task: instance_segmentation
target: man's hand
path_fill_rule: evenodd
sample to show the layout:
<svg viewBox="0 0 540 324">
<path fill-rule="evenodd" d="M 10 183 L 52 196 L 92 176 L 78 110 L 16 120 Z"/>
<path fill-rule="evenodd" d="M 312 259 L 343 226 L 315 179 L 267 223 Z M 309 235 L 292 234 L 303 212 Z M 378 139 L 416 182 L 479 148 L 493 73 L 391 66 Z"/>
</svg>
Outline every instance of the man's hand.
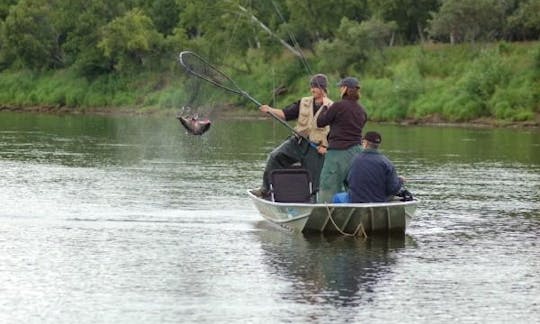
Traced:
<svg viewBox="0 0 540 324">
<path fill-rule="evenodd" d="M 271 111 L 272 108 L 270 106 L 266 105 L 261 105 L 259 108 L 260 111 L 264 113 L 269 113 L 267 112 Z"/>
<path fill-rule="evenodd" d="M 325 155 L 327 151 L 327 148 L 325 146 L 319 145 L 317 148 L 318 153 L 322 155 Z"/>
<path fill-rule="evenodd" d="M 272 115 L 282 120 L 285 120 L 285 115 L 283 111 L 283 110 L 270 107 L 269 105 L 261 105 L 259 108 L 259 110 L 263 113 Z"/>
</svg>

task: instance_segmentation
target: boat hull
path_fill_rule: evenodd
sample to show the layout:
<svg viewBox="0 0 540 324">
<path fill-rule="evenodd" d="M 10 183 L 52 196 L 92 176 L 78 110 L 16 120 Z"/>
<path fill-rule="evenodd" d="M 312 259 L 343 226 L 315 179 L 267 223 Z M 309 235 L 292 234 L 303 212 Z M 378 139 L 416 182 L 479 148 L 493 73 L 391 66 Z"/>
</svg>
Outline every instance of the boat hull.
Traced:
<svg viewBox="0 0 540 324">
<path fill-rule="evenodd" d="M 368 235 L 379 233 L 404 233 L 415 212 L 418 201 L 414 200 L 405 202 L 395 201 L 382 203 L 330 204 L 283 203 L 269 201 L 257 197 L 248 189 L 248 194 L 257 209 L 266 220 L 294 232 L 319 232 L 329 234 L 346 234 L 355 235 L 364 234 Z"/>
</svg>

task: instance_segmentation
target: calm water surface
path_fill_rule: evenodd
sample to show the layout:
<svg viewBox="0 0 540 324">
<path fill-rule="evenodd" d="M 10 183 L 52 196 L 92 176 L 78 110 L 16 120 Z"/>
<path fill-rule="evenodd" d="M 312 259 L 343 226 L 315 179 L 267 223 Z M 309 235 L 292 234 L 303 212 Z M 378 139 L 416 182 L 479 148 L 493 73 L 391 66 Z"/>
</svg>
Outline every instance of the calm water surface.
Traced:
<svg viewBox="0 0 540 324">
<path fill-rule="evenodd" d="M 295 235 L 277 229 L 264 222 L 246 196 L 245 189 L 258 186 L 267 153 L 288 135 L 281 125 L 266 121 L 216 120 L 208 133 L 201 137 L 187 136 L 174 118 L 77 116 L 60 116 L 0 113 L 0 323 L 307 323 L 349 323 L 371 321 L 375 323 L 524 323 L 539 322 L 540 310 L 540 132 L 535 130 L 404 127 L 369 124 L 367 130 L 379 130 L 383 135 L 383 149 L 404 176 L 412 179 L 407 186 L 422 202 L 406 236 L 360 239 Z"/>
</svg>

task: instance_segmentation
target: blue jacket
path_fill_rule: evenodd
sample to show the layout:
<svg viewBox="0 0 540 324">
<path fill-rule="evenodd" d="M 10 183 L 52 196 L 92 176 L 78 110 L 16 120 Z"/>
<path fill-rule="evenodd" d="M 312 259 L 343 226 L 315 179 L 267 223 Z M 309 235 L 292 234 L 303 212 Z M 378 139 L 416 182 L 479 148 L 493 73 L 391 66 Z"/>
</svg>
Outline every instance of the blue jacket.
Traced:
<svg viewBox="0 0 540 324">
<path fill-rule="evenodd" d="M 388 158 L 374 149 L 363 149 L 365 150 L 354 157 L 347 179 L 349 190 L 350 202 L 355 203 L 380 202 L 388 201 L 393 195 L 397 194 L 403 184 L 400 178 L 398 177 L 394 166 Z"/>
</svg>

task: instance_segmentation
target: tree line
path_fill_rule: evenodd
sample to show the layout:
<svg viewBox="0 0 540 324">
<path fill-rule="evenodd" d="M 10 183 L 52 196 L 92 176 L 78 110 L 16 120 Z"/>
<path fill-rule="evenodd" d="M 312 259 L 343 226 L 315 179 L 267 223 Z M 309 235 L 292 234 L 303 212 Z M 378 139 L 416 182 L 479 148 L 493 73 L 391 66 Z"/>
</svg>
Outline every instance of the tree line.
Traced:
<svg viewBox="0 0 540 324">
<path fill-rule="evenodd" d="M 180 50 L 189 48 L 217 62 L 228 56 L 246 57 L 251 49 L 259 49 L 269 57 L 282 55 L 284 51 L 302 58 L 305 51 L 318 58 L 331 72 L 344 73 L 349 69 L 361 70 L 364 62 L 369 59 L 372 53 L 389 46 L 416 44 L 426 42 L 458 43 L 502 40 L 509 41 L 538 40 L 540 33 L 540 0 L 267 0 L 263 1 L 241 0 L 49 0 L 3 0 L 0 4 L 0 70 L 23 70 L 42 71 L 67 69 L 87 78 L 116 73 L 126 74 L 171 69 Z"/>
</svg>

